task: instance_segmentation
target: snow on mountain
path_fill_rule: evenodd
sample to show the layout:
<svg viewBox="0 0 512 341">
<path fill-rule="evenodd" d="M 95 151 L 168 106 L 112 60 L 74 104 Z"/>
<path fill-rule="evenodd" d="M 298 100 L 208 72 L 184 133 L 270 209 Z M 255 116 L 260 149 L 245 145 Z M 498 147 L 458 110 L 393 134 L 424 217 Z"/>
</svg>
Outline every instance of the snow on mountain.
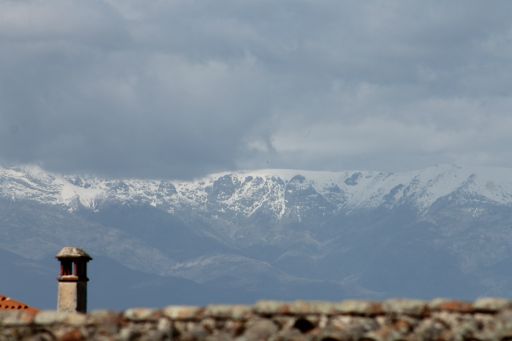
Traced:
<svg viewBox="0 0 512 341">
<path fill-rule="evenodd" d="M 403 172 L 353 171 L 328 172 L 272 169 L 214 173 L 191 181 L 144 179 L 116 179 L 91 176 L 54 174 L 35 166 L 0 167 L 0 250 L 33 260 L 51 258 L 54 251 L 67 244 L 83 246 L 96 255 L 120 264 L 130 270 L 167 278 L 178 278 L 221 290 L 237 302 L 253 298 L 317 298 L 340 299 L 340 292 L 371 294 L 377 297 L 404 296 L 430 297 L 439 296 L 472 297 L 485 294 L 500 295 L 512 291 L 512 262 L 512 233 L 512 169 L 496 168 L 469 168 L 452 165 L 439 165 L 419 170 Z M 320 291 L 324 296 L 307 296 Z"/>
<path fill-rule="evenodd" d="M 65 176 L 46 172 L 37 166 L 29 166 L 10 168 L 0 168 L 0 195 L 13 200 L 26 199 L 54 205 L 62 205 L 73 211 L 81 207 L 94 210 L 104 202 L 114 202 L 128 204 L 147 204 L 173 212 L 180 209 L 211 210 L 214 203 L 219 214 L 229 212 L 248 217 L 262 208 L 268 209 L 278 218 L 282 218 L 291 207 L 290 194 L 299 191 L 317 201 L 321 199 L 333 210 L 348 210 L 377 207 L 384 204 L 393 206 L 406 202 L 423 211 L 427 209 L 438 199 L 458 191 L 479 196 L 493 202 L 507 205 L 512 203 L 512 170 L 499 168 L 464 168 L 452 165 L 440 165 L 416 171 L 391 173 L 368 171 L 353 171 L 331 172 L 292 170 L 259 170 L 216 173 L 193 181 L 176 181 L 129 179 L 109 179 L 86 176 Z"/>
</svg>

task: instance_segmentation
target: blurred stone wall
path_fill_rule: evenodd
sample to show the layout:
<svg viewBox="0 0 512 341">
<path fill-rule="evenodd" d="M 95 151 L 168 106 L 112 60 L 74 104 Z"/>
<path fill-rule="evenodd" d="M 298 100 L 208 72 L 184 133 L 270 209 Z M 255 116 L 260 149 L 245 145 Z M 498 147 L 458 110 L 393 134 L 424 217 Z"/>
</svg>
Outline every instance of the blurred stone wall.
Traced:
<svg viewBox="0 0 512 341">
<path fill-rule="evenodd" d="M 15 311 L 0 313 L 0 340 L 60 340 L 64 341 L 83 340 L 320 340 L 326 341 L 341 340 L 368 341 L 393 340 L 457 340 L 466 341 L 489 340 L 512 341 L 512 301 L 497 299 L 481 299 L 471 303 L 439 299 L 428 302 L 412 300 L 390 300 L 382 302 L 346 301 L 337 303 L 327 302 L 297 302 L 289 303 L 264 301 L 251 306 L 234 306 L 214 305 L 206 307 L 192 307 L 172 306 L 162 309 L 133 308 L 122 312 L 96 311 L 85 315 L 76 313 L 61 313 L 53 311 L 43 311 L 33 315 Z"/>
</svg>

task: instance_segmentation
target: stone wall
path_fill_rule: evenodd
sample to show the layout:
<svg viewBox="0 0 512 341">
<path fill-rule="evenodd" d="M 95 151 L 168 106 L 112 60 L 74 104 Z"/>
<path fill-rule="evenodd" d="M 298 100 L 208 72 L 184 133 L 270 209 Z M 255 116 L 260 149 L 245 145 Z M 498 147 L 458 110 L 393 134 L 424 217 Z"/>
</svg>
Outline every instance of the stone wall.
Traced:
<svg viewBox="0 0 512 341">
<path fill-rule="evenodd" d="M 74 313 L 60 313 L 52 311 L 43 311 L 33 315 L 20 312 L 0 312 L 0 340 L 142 340 L 352 340 L 356 341 L 387 340 L 499 340 L 512 340 L 512 301 L 497 299 L 481 299 L 473 303 L 444 300 L 436 300 L 429 302 L 410 300 L 392 300 L 381 302 L 347 301 L 336 303 L 324 302 L 300 302 L 286 303 L 266 301 L 250 306 L 234 306 L 214 305 L 203 308 L 172 306 L 157 310 L 142 308 L 132 309 L 122 312 L 96 311 L 86 315 Z"/>
</svg>

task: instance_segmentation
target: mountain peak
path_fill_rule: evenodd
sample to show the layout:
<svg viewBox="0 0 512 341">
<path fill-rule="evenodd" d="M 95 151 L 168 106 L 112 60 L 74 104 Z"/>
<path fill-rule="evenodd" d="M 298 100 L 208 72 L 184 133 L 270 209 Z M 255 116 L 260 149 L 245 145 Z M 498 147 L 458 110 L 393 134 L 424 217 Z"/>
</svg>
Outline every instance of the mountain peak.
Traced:
<svg viewBox="0 0 512 341">
<path fill-rule="evenodd" d="M 336 210 L 375 207 L 389 202 L 390 194 L 399 202 L 405 200 L 420 210 L 428 209 L 435 201 L 462 188 L 466 191 L 506 205 L 512 202 L 512 170 L 501 168 L 467 168 L 451 164 L 442 164 L 414 171 L 390 173 L 371 171 L 342 171 L 338 172 L 283 169 L 265 169 L 215 173 L 192 181 L 168 181 L 149 179 L 112 179 L 67 175 L 63 176 L 47 172 L 38 166 L 24 166 L 8 168 L 0 168 L 0 195 L 10 198 L 34 200 L 49 204 L 66 206 L 71 209 L 76 209 L 80 206 L 87 209 L 96 209 L 102 202 L 109 201 L 128 203 L 150 204 L 155 207 L 161 207 L 174 212 L 180 208 L 191 207 L 202 209 L 218 205 L 220 210 L 236 211 L 242 214 L 253 214 L 256 207 L 269 206 L 274 207 L 276 215 L 283 215 L 283 205 L 287 206 L 286 191 L 296 190 L 305 186 L 309 188 Z M 293 189 L 288 184 L 296 184 Z"/>
<path fill-rule="evenodd" d="M 224 288 L 226 284 L 256 290 L 281 288 L 282 292 L 307 292 L 301 290 L 321 283 L 338 295 L 341 288 L 352 287 L 367 295 L 366 287 L 378 292 L 406 294 L 434 288 L 453 286 L 451 274 L 456 271 L 460 283 L 476 282 L 482 278 L 495 281 L 480 283 L 479 289 L 488 285 L 498 288 L 503 270 L 501 260 L 510 258 L 510 208 L 512 204 L 512 170 L 496 168 L 469 168 L 452 165 L 438 165 L 424 169 L 395 173 L 361 170 L 332 172 L 272 169 L 235 171 L 212 174 L 192 181 L 174 181 L 154 179 L 122 179 L 54 174 L 38 167 L 0 167 L 0 192 L 4 241 L 0 246 L 10 252 L 35 259 L 64 243 L 83 246 L 134 269 L 162 276 L 174 276 Z M 483 276 L 477 270 L 486 269 L 501 263 L 498 277 Z M 413 281 L 401 281 L 396 272 L 414 273 Z M 469 273 L 477 274 L 469 282 L 465 276 Z M 415 291 L 396 291 L 407 288 L 408 283 Z M 444 278 L 443 286 L 437 283 Z"/>
</svg>

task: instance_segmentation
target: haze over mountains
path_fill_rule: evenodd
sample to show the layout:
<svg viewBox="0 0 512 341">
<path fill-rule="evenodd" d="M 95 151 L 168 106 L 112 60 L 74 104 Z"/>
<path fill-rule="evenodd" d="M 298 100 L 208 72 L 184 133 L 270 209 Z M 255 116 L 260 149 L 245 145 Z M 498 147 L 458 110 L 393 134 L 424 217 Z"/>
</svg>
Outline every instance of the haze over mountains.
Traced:
<svg viewBox="0 0 512 341">
<path fill-rule="evenodd" d="M 194 181 L 111 179 L 73 175 L 56 175 L 33 166 L 0 168 L 0 265 L 9 276 L 2 276 L 0 292 L 43 308 L 52 308 L 55 304 L 57 265 L 53 255 L 64 245 L 75 245 L 85 249 L 95 258 L 90 265 L 90 308 L 120 308 L 137 305 L 158 306 L 173 304 L 246 303 L 261 299 L 322 299 L 407 297 L 426 298 L 441 296 L 472 298 L 480 296 L 510 296 L 512 286 L 512 169 L 459 167 L 454 165 L 440 165 L 416 171 L 394 173 L 367 171 L 320 172 L 294 170 L 265 170 L 217 173 Z"/>
</svg>

